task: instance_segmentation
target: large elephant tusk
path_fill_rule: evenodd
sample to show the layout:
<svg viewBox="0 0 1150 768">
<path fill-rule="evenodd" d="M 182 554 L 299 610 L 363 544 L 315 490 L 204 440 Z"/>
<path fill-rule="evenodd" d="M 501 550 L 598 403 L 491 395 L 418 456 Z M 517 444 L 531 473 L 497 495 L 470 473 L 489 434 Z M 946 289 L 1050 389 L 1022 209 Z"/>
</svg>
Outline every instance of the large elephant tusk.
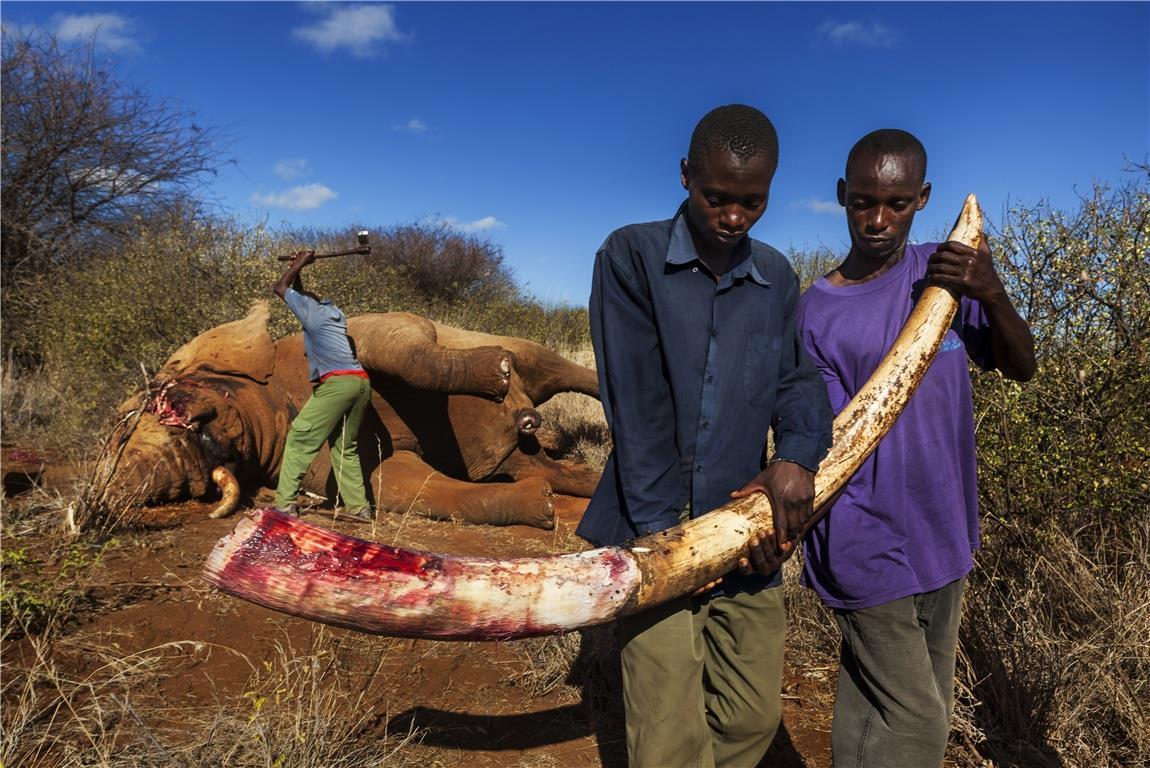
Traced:
<svg viewBox="0 0 1150 768">
<path fill-rule="evenodd" d="M 222 495 L 221 502 L 210 512 L 209 517 L 213 519 L 223 518 L 232 514 L 239 504 L 241 492 L 239 483 L 231 472 L 221 465 L 215 468 L 211 475 L 212 481 L 220 488 Z"/>
<path fill-rule="evenodd" d="M 395 548 L 348 537 L 266 509 L 252 513 L 216 545 L 205 566 L 203 578 L 226 592 L 293 615 L 371 633 L 413 637 L 478 640 L 559 633 L 606 622 L 671 600 L 732 570 L 746 550 L 749 533 L 773 530 L 771 508 L 765 495 L 757 494 L 734 501 L 686 524 L 625 545 L 551 557 L 508 559 L 444 556 Z M 863 388 L 834 421 L 834 444 L 817 473 L 815 506 L 822 509 L 866 459 L 906 405 L 936 354 L 957 308 L 956 297 L 946 289 L 928 285 L 888 354 Z M 969 196 L 949 238 L 977 248 L 982 238 L 982 216 L 974 195 Z"/>
</svg>

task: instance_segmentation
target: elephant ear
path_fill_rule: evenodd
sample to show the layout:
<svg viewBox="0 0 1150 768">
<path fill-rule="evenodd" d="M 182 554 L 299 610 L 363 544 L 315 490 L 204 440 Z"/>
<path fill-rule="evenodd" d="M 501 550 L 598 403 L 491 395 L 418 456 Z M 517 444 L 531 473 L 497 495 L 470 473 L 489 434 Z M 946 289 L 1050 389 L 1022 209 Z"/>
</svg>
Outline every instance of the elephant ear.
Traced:
<svg viewBox="0 0 1150 768">
<path fill-rule="evenodd" d="M 267 330 L 269 307 L 266 301 L 260 300 L 253 303 L 244 319 L 226 323 L 206 331 L 181 347 L 171 356 L 157 375 L 157 380 L 168 380 L 198 372 L 208 372 L 246 377 L 259 383 L 266 383 L 274 369 L 275 361 L 274 343 Z"/>
</svg>

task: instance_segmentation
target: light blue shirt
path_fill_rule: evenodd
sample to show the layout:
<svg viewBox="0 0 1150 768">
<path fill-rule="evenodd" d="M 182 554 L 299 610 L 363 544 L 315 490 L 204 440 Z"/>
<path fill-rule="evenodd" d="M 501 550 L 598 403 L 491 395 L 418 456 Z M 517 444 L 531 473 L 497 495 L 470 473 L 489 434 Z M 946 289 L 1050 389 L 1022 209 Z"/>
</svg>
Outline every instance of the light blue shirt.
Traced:
<svg viewBox="0 0 1150 768">
<path fill-rule="evenodd" d="M 284 301 L 303 326 L 305 352 L 309 367 L 309 378 L 315 382 L 328 372 L 342 370 L 363 370 L 352 349 L 350 340 L 347 334 L 347 319 L 343 312 L 330 301 L 318 301 L 289 287 L 284 296 Z"/>
</svg>

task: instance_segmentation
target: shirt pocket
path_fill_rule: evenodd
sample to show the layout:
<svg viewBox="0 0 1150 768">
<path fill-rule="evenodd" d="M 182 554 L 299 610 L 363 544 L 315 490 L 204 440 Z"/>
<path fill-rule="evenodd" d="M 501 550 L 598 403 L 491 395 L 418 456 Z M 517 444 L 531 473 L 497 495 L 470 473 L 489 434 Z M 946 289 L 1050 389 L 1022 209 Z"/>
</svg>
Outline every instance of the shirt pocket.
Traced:
<svg viewBox="0 0 1150 768">
<path fill-rule="evenodd" d="M 745 340 L 743 366 L 743 377 L 744 395 L 748 403 L 756 406 L 765 407 L 772 405 L 775 399 L 781 348 L 781 336 L 764 333 L 751 333 Z"/>
</svg>

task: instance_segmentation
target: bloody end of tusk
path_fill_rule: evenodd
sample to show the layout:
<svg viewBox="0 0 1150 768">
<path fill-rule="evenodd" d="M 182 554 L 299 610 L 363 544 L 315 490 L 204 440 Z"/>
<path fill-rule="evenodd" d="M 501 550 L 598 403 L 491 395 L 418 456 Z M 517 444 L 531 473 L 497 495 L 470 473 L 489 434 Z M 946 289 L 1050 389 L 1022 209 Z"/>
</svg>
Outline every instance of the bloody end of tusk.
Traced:
<svg viewBox="0 0 1150 768">
<path fill-rule="evenodd" d="M 240 485 L 232 473 L 223 466 L 218 466 L 212 471 L 211 480 L 221 489 L 222 497 L 221 502 L 210 512 L 209 517 L 213 519 L 223 518 L 232 514 L 238 506 L 240 499 Z"/>
<path fill-rule="evenodd" d="M 572 620 L 584 626 L 609 621 L 632 598 L 641 575 L 625 551 L 615 548 L 544 558 L 501 559 L 477 557 L 448 557 L 397 548 L 348 536 L 269 509 L 249 511 L 231 534 L 218 542 L 206 562 L 203 578 L 225 592 L 292 615 L 374 634 L 443 639 L 494 639 L 553 634 L 569 631 Z"/>
</svg>

